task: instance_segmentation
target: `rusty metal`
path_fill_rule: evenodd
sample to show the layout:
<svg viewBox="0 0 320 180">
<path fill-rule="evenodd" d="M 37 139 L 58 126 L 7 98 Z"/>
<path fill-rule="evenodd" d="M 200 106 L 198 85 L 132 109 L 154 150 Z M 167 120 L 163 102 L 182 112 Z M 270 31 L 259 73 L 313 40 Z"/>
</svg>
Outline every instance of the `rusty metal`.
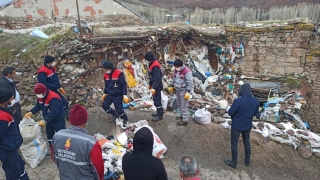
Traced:
<svg viewBox="0 0 320 180">
<path fill-rule="evenodd" d="M 218 70 L 218 60 L 216 55 L 216 51 L 213 49 L 209 49 L 208 52 L 208 56 L 209 62 L 212 68 L 216 71 Z"/>
</svg>

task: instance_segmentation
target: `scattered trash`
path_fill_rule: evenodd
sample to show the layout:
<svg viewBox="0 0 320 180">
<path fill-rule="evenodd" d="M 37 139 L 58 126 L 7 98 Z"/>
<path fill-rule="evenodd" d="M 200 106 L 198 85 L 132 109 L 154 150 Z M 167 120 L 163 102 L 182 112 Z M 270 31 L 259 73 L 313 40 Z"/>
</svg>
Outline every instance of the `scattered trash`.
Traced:
<svg viewBox="0 0 320 180">
<path fill-rule="evenodd" d="M 36 37 L 37 37 L 46 39 L 50 37 L 37 28 L 36 28 L 29 34 Z"/>
</svg>

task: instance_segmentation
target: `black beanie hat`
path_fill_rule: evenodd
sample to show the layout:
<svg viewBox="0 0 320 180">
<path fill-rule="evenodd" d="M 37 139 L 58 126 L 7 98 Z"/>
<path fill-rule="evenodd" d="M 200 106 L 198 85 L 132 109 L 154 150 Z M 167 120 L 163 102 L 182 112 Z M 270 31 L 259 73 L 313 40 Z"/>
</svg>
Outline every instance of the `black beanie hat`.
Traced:
<svg viewBox="0 0 320 180">
<path fill-rule="evenodd" d="M 8 101 L 14 94 L 12 93 L 14 92 L 8 89 L 0 88 L 0 103 L 4 103 Z"/>
<path fill-rule="evenodd" d="M 147 61 L 151 61 L 155 60 L 154 56 L 152 52 L 149 52 L 145 53 L 145 58 Z"/>
<path fill-rule="evenodd" d="M 50 63 L 54 61 L 55 61 L 54 57 L 47 55 L 46 55 L 44 59 L 44 62 L 45 64 Z"/>
<path fill-rule="evenodd" d="M 104 63 L 103 61 L 103 68 L 108 69 L 114 69 L 114 68 L 113 64 L 109 61 L 105 61 Z"/>
<path fill-rule="evenodd" d="M 183 66 L 183 61 L 180 59 L 176 59 L 174 62 L 174 66 Z"/>
</svg>

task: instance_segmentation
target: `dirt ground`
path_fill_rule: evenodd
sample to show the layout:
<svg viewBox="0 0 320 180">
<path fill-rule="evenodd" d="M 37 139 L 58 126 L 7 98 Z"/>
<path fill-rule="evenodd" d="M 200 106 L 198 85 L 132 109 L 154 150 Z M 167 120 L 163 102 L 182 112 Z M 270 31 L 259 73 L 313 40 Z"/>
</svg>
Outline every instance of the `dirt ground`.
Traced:
<svg viewBox="0 0 320 180">
<path fill-rule="evenodd" d="M 270 140 L 254 132 L 251 132 L 252 162 L 249 168 L 244 165 L 244 151 L 241 137 L 239 141 L 239 161 L 236 171 L 223 163 L 223 158 L 231 158 L 230 145 L 230 129 L 226 129 L 218 124 L 200 125 L 190 120 L 188 127 L 178 127 L 173 115 L 169 114 L 165 115 L 164 120 L 156 123 L 149 121 L 151 118 L 150 112 L 146 112 L 138 111 L 127 111 L 128 117 L 132 122 L 147 118 L 151 127 L 152 126 L 168 149 L 163 160 L 168 176 L 175 180 L 179 180 L 178 161 L 181 156 L 186 155 L 190 155 L 195 157 L 198 163 L 200 170 L 200 177 L 204 180 L 227 179 L 233 180 L 248 179 L 264 179 L 268 180 L 281 179 L 317 179 L 320 175 L 319 166 L 320 168 L 320 158 L 314 157 L 307 159 L 302 158 L 297 150 L 287 145 L 283 145 Z M 90 134 L 101 133 L 101 134 L 110 135 L 122 132 L 119 128 L 112 124 L 108 121 L 109 116 L 105 114 L 101 108 L 90 108 L 89 120 L 87 128 Z M 32 180 L 59 180 L 57 168 L 50 158 L 46 157 L 37 168 L 31 169 L 29 165 L 25 166 L 29 175 Z M 0 173 L 0 180 L 4 179 L 4 173 L 1 168 Z"/>
</svg>

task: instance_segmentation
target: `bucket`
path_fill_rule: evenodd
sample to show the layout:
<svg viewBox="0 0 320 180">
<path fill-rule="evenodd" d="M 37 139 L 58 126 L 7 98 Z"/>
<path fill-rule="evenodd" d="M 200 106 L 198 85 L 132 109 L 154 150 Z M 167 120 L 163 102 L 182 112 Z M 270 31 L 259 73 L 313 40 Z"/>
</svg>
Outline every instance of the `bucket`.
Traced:
<svg viewBox="0 0 320 180">
<path fill-rule="evenodd" d="M 210 77 L 212 73 L 207 71 L 206 70 L 205 75 L 208 77 Z"/>
</svg>

